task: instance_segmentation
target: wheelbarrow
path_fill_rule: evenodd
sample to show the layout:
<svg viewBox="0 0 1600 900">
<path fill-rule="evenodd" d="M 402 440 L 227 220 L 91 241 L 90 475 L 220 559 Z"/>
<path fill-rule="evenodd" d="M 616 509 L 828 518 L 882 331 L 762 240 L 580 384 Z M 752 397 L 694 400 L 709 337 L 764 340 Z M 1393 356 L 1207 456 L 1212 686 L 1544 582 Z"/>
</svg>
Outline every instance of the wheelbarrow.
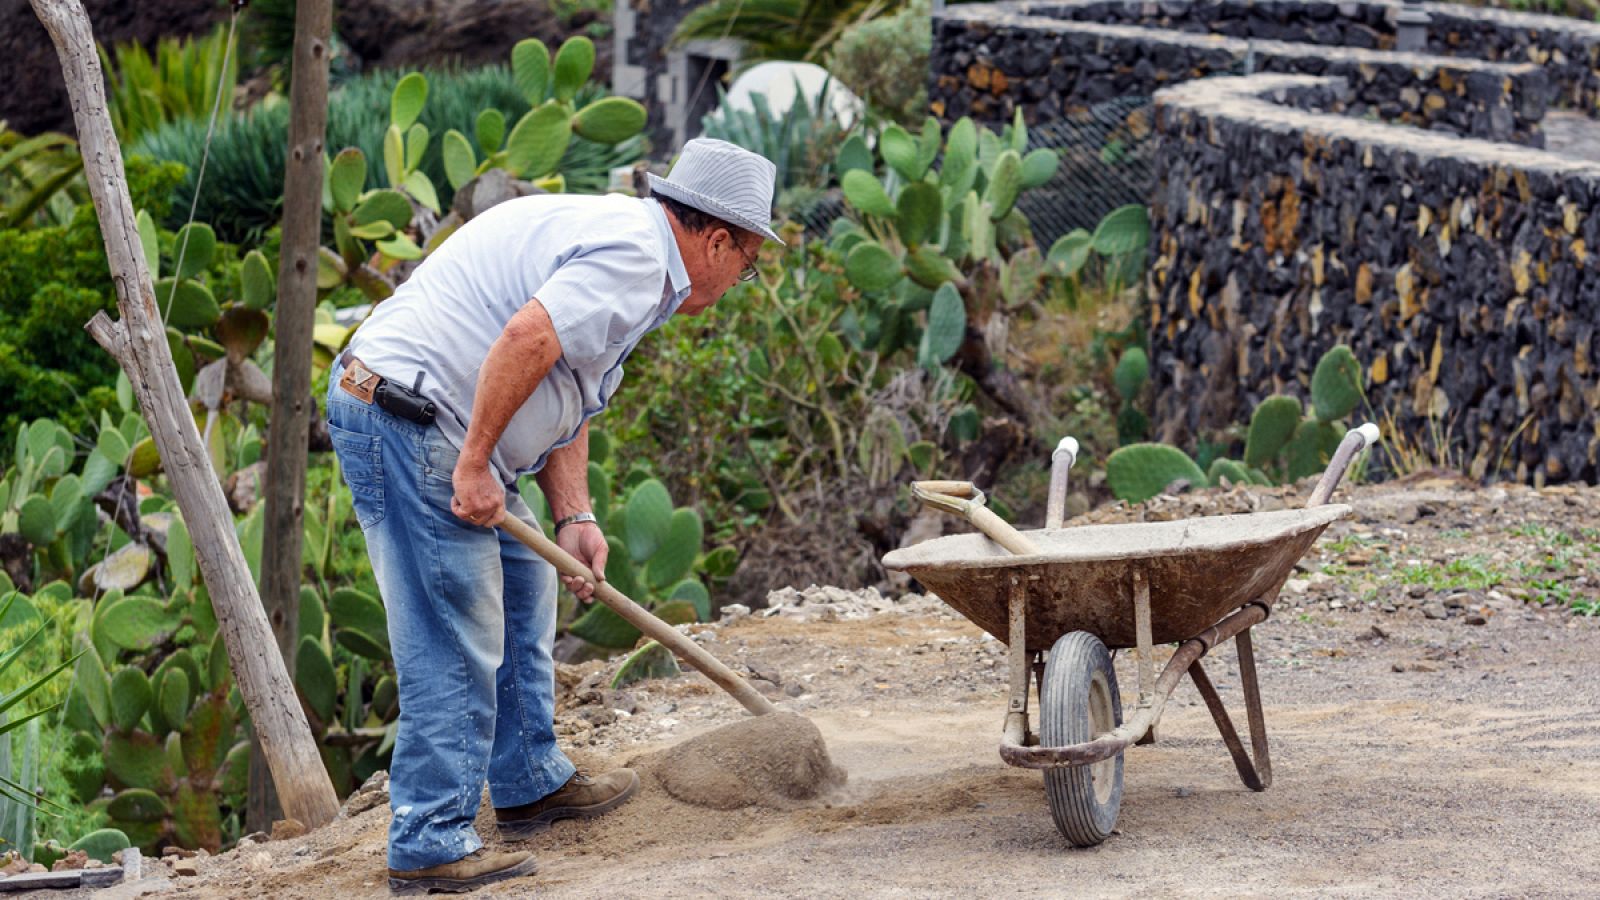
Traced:
<svg viewBox="0 0 1600 900">
<path fill-rule="evenodd" d="M 1303 509 L 1139 523 L 1062 528 L 1067 473 L 1077 456 L 1077 441 L 1065 437 L 1054 453 L 1045 529 L 1019 532 L 986 507 L 982 493 L 966 482 L 916 482 L 912 492 L 923 504 L 968 518 L 982 533 L 942 537 L 886 554 L 884 566 L 908 573 L 967 618 L 1009 646 L 1009 697 L 1000 746 L 1001 759 L 1012 766 L 1043 770 L 1049 806 L 1058 829 L 1074 846 L 1094 846 L 1112 834 L 1123 796 L 1123 752 L 1131 745 L 1153 743 L 1164 706 L 1186 671 L 1206 703 L 1245 786 L 1262 792 L 1271 784 L 1271 769 L 1250 629 L 1267 618 L 1294 566 L 1329 525 L 1351 513 L 1350 506 L 1327 503 L 1353 457 L 1378 439 L 1378 428 L 1370 423 L 1345 435 Z M 1236 643 L 1251 749 L 1247 752 L 1200 659 L 1229 637 Z M 1114 650 L 1137 648 L 1138 701 L 1126 719 L 1112 659 Z M 1159 676 L 1154 675 L 1154 646 L 1178 644 Z M 1037 681 L 1040 731 L 1029 726 L 1030 681 Z"/>
</svg>

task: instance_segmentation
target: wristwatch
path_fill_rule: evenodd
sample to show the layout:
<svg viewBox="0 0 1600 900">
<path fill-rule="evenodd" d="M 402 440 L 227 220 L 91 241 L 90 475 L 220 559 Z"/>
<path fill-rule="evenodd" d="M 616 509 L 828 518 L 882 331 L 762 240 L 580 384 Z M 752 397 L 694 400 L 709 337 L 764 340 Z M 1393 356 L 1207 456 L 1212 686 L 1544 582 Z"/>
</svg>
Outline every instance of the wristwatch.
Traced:
<svg viewBox="0 0 1600 900">
<path fill-rule="evenodd" d="M 592 523 L 597 523 L 597 517 L 591 512 L 580 512 L 562 518 L 555 523 L 554 530 L 557 534 L 564 527 L 568 525 L 585 522 Z"/>
</svg>

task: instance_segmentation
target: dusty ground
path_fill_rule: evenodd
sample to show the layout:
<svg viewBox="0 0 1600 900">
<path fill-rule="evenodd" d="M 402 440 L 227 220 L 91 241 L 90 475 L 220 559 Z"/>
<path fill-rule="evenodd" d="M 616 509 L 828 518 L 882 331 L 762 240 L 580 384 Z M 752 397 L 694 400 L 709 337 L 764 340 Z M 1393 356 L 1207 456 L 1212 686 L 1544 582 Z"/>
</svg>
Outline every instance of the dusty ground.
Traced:
<svg viewBox="0 0 1600 900">
<path fill-rule="evenodd" d="M 826 802 L 798 809 L 714 811 L 676 802 L 648 781 L 636 801 L 596 823 L 564 823 L 531 843 L 542 865 L 536 876 L 479 893 L 488 897 L 738 896 L 742 897 L 1227 895 L 1232 896 L 1594 896 L 1600 893 L 1600 619 L 1573 613 L 1570 604 L 1600 601 L 1600 490 L 1482 491 L 1436 480 L 1354 492 L 1359 517 L 1330 529 L 1257 636 L 1275 783 L 1263 794 L 1243 789 L 1193 685 L 1181 685 L 1164 717 L 1158 744 L 1130 749 L 1119 832 L 1099 848 L 1071 850 L 1053 828 L 1038 773 L 1006 768 L 995 753 L 1003 702 L 1003 646 L 934 601 L 917 598 L 872 615 L 850 598 L 741 619 L 701 634 L 711 652 L 762 679 L 780 704 L 817 722 L 850 781 Z M 157 863 L 154 876 L 112 896 L 150 890 L 187 898 L 384 896 L 383 837 L 388 812 L 379 807 L 300 839 L 255 845 L 200 862 L 198 878 L 173 878 Z M 566 673 L 560 724 L 580 762 L 599 768 L 629 763 L 740 713 L 694 674 L 609 692 L 599 665 Z M 1238 493 L 1156 502 L 1142 514 L 1155 517 L 1276 504 L 1275 495 Z M 1242 720 L 1233 650 L 1222 646 L 1207 660 L 1214 682 Z M 1135 682 L 1126 654 L 1117 663 L 1125 687 Z M 1131 511 L 1101 510 L 1093 518 L 1129 518 Z"/>
</svg>

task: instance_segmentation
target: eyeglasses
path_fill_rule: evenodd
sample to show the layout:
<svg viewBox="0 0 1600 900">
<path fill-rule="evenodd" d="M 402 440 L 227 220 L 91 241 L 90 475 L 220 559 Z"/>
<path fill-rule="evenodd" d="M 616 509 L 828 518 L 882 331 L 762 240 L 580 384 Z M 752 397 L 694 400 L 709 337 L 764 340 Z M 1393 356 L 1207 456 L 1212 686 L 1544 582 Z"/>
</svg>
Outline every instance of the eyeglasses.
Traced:
<svg viewBox="0 0 1600 900">
<path fill-rule="evenodd" d="M 735 240 L 734 245 L 746 263 L 738 275 L 738 280 L 743 283 L 748 283 L 756 279 L 759 273 L 756 268 L 756 260 L 745 252 L 743 248 Z"/>
</svg>

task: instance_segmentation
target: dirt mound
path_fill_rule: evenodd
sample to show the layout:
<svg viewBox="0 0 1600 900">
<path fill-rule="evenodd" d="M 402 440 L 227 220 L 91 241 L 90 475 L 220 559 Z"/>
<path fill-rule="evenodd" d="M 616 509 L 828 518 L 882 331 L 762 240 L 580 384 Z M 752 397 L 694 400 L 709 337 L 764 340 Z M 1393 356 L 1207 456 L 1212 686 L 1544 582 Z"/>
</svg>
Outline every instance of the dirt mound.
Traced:
<svg viewBox="0 0 1600 900">
<path fill-rule="evenodd" d="M 847 774 L 832 762 L 819 729 L 809 719 L 793 713 L 779 712 L 735 722 L 700 735 L 638 761 L 639 768 L 654 777 L 669 795 L 682 802 L 722 810 L 750 807 L 791 808 L 806 803 L 844 785 Z"/>
</svg>

